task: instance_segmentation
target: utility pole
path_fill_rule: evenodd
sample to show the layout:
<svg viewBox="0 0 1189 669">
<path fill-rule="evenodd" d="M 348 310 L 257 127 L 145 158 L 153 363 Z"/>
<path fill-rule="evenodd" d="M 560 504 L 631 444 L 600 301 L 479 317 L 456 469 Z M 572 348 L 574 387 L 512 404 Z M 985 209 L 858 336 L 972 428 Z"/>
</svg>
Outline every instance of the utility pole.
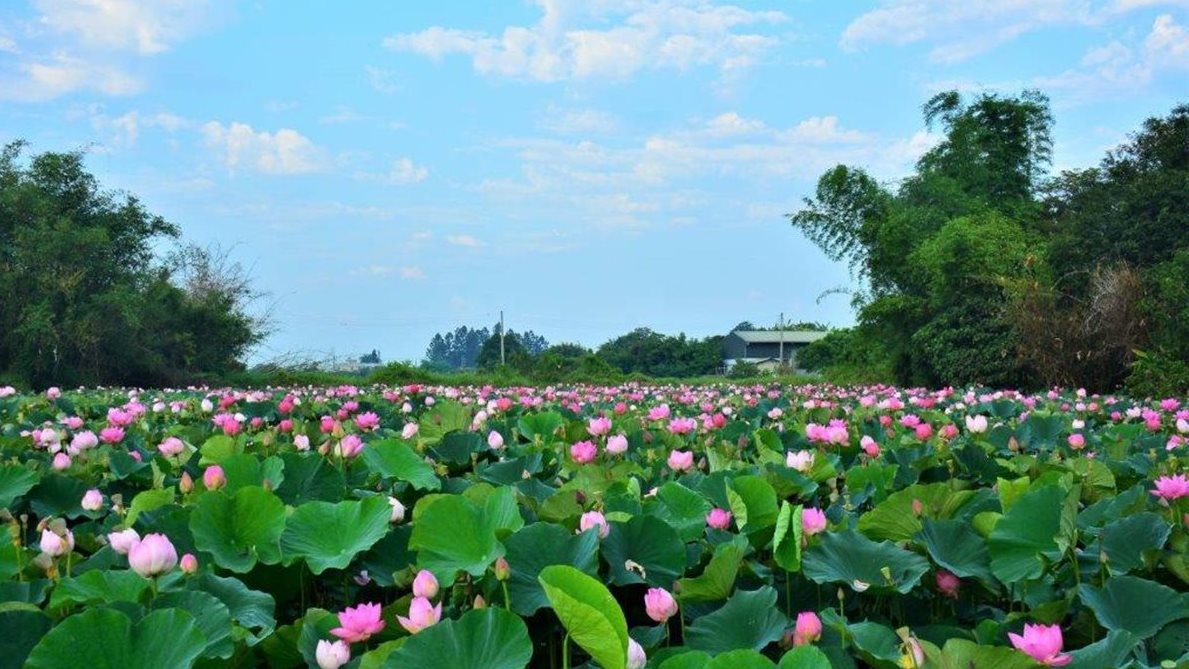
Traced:
<svg viewBox="0 0 1189 669">
<path fill-rule="evenodd" d="M 779 325 L 780 331 L 779 342 L 779 357 L 781 370 L 785 368 L 785 359 L 783 354 L 784 334 L 784 319 L 783 312 L 781 312 Z"/>
<path fill-rule="evenodd" d="M 506 329 L 504 323 L 504 314 L 502 309 L 500 312 L 500 344 L 501 366 L 506 365 L 505 352 L 505 333 Z"/>
</svg>

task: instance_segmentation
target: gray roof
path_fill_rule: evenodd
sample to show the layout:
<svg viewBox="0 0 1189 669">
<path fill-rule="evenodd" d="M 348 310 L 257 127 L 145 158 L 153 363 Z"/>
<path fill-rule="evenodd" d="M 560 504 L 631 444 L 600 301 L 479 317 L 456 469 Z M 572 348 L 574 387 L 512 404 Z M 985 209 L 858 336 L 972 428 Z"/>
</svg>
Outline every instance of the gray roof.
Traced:
<svg viewBox="0 0 1189 669">
<path fill-rule="evenodd" d="M 731 333 L 750 343 L 777 343 L 782 341 L 786 343 L 802 343 L 807 344 L 821 339 L 827 335 L 827 331 L 799 330 L 765 331 L 736 330 Z"/>
</svg>

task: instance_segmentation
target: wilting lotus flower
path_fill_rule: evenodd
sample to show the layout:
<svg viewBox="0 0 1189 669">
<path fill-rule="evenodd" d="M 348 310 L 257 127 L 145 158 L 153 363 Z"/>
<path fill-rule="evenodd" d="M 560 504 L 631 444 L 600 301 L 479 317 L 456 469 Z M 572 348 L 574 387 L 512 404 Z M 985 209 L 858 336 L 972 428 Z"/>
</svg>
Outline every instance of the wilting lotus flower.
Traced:
<svg viewBox="0 0 1189 669">
<path fill-rule="evenodd" d="M 611 420 L 605 417 L 601 416 L 596 418 L 591 419 L 588 424 L 587 431 L 591 436 L 601 436 L 607 434 L 610 430 L 612 426 Z"/>
<path fill-rule="evenodd" d="M 197 572 L 199 565 L 196 557 L 190 553 L 186 553 L 181 558 L 179 562 L 179 567 L 182 572 L 188 575 L 191 575 Z"/>
<path fill-rule="evenodd" d="M 672 450 L 668 456 L 667 465 L 675 472 L 680 472 L 692 469 L 694 459 L 694 455 L 691 451 Z"/>
<path fill-rule="evenodd" d="M 432 599 L 437 596 L 439 589 L 439 583 L 433 573 L 427 570 L 420 570 L 415 577 L 412 586 L 412 590 L 415 597 L 422 597 Z"/>
<path fill-rule="evenodd" d="M 158 445 L 158 451 L 163 455 L 168 457 L 175 456 L 183 452 L 185 445 L 179 438 L 170 436 Z"/>
<path fill-rule="evenodd" d="M 494 450 L 499 450 L 503 448 L 505 444 L 504 438 L 501 433 L 493 429 L 488 435 L 487 439 L 488 447 Z"/>
<path fill-rule="evenodd" d="M 937 572 L 935 578 L 938 589 L 945 596 L 956 599 L 957 598 L 960 585 L 960 580 L 958 576 L 946 570 L 942 569 Z"/>
<path fill-rule="evenodd" d="M 203 484 L 209 490 L 216 490 L 222 487 L 226 482 L 226 477 L 222 468 L 218 465 L 211 465 L 206 468 L 203 473 Z"/>
<path fill-rule="evenodd" d="M 42 530 L 39 547 L 42 552 L 53 557 L 58 557 L 72 551 L 74 546 L 74 540 L 72 532 L 66 530 L 63 536 L 47 528 Z"/>
<path fill-rule="evenodd" d="M 585 513 L 580 517 L 579 528 L 579 532 L 584 532 L 592 528 L 597 526 L 600 538 L 604 538 L 609 534 L 610 528 L 603 514 L 597 511 L 590 511 Z"/>
<path fill-rule="evenodd" d="M 1072 657 L 1068 655 L 1060 655 L 1063 645 L 1062 631 L 1058 625 L 1041 625 L 1025 624 L 1023 636 L 1012 633 L 1008 635 L 1013 647 L 1027 654 L 1038 662 L 1047 666 L 1063 666 L 1072 661 Z"/>
<path fill-rule="evenodd" d="M 807 450 L 802 450 L 794 452 L 789 452 L 786 456 L 786 466 L 802 473 L 807 473 L 812 469 L 815 458 L 815 452 Z"/>
<path fill-rule="evenodd" d="M 1184 497 L 1189 496 L 1189 481 L 1184 474 L 1178 474 L 1174 476 L 1164 476 L 1160 477 L 1155 480 L 1155 490 L 1151 491 L 1152 494 L 1166 501 L 1170 501 Z"/>
<path fill-rule="evenodd" d="M 402 523 L 405 517 L 406 508 L 397 498 L 389 496 L 388 501 L 391 507 L 391 511 L 390 522 L 396 524 Z"/>
<path fill-rule="evenodd" d="M 119 554 L 123 555 L 127 555 L 133 546 L 140 542 L 139 534 L 133 528 L 129 528 L 122 531 L 112 532 L 107 535 L 108 541 L 114 551 Z"/>
<path fill-rule="evenodd" d="M 668 591 L 662 588 L 651 588 L 645 594 L 644 601 L 647 615 L 657 623 L 665 623 L 674 615 L 678 614 L 678 606 L 676 601 Z"/>
<path fill-rule="evenodd" d="M 589 441 L 581 441 L 574 444 L 570 447 L 571 458 L 577 463 L 584 464 L 592 462 L 595 458 L 597 454 L 597 446 L 593 443 Z"/>
<path fill-rule="evenodd" d="M 797 646 L 808 645 L 819 639 L 822 632 L 822 624 L 821 620 L 817 614 L 811 611 L 798 613 L 796 620 L 794 630 L 793 645 Z"/>
<path fill-rule="evenodd" d="M 343 641 L 339 640 L 332 642 L 325 640 L 319 640 L 317 645 L 315 654 L 317 663 L 320 669 L 338 669 L 343 665 L 350 661 L 350 651 L 349 644 Z"/>
<path fill-rule="evenodd" d="M 424 629 L 437 623 L 440 619 L 442 605 L 433 606 L 429 599 L 422 597 L 416 597 L 410 602 L 409 617 L 397 616 L 398 620 L 402 627 L 412 635 Z"/>
<path fill-rule="evenodd" d="M 178 557 L 175 548 L 166 535 L 153 533 L 147 535 L 132 547 L 128 553 L 129 566 L 143 577 L 150 578 L 171 570 L 178 564 Z"/>
<path fill-rule="evenodd" d="M 608 437 L 606 445 L 606 451 L 613 454 L 621 454 L 628 449 L 628 440 L 624 435 L 620 434 Z"/>
<path fill-rule="evenodd" d="M 349 643 L 353 643 L 367 640 L 371 635 L 379 632 L 386 626 L 382 618 L 382 606 L 378 603 L 369 603 L 347 608 L 338 614 L 339 627 L 329 630 L 331 634 Z"/>
<path fill-rule="evenodd" d="M 419 424 L 414 422 L 406 423 L 402 429 L 401 435 L 403 439 L 408 440 L 412 439 L 418 432 L 419 428 Z"/>
<path fill-rule="evenodd" d="M 627 661 L 627 669 L 644 669 L 647 663 L 647 656 L 642 646 L 633 639 L 629 637 L 629 641 Z"/>
<path fill-rule="evenodd" d="M 103 497 L 101 492 L 97 489 L 89 489 L 84 495 L 81 501 L 81 507 L 87 511 L 99 511 L 103 505 Z"/>
<path fill-rule="evenodd" d="M 811 536 L 824 530 L 827 526 L 827 519 L 823 511 L 819 509 L 811 507 L 805 507 L 802 511 L 802 531 L 805 536 Z"/>
<path fill-rule="evenodd" d="M 707 525 L 714 529 L 725 530 L 730 527 L 732 516 L 731 512 L 721 508 L 716 507 L 710 511 L 706 518 Z"/>
<path fill-rule="evenodd" d="M 973 416 L 969 415 L 965 417 L 965 421 L 968 431 L 975 434 L 985 433 L 988 427 L 988 422 L 986 416 L 979 415 Z"/>
</svg>

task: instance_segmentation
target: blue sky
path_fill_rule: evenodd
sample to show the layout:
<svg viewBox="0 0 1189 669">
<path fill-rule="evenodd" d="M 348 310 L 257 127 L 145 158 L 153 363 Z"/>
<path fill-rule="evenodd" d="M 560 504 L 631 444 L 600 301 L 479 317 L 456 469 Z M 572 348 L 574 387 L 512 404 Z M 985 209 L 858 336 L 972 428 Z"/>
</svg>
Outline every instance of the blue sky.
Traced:
<svg viewBox="0 0 1189 669">
<path fill-rule="evenodd" d="M 9 0 L 0 7 L 0 142 L 24 137 L 35 151 L 89 148 L 89 165 L 105 184 L 131 191 L 183 229 L 186 240 L 229 246 L 273 298 L 278 331 L 253 357 L 264 360 L 286 352 L 351 354 L 378 347 L 387 359 L 419 359 L 432 333 L 462 324 L 491 324 L 504 308 L 510 327 L 593 346 L 637 326 L 700 336 L 724 332 L 739 320 L 772 323 L 779 316 L 848 325 L 853 319 L 847 296 L 817 297 L 851 283 L 845 268 L 831 263 L 785 221 L 822 171 L 839 162 L 862 166 L 889 182 L 904 174 L 935 138 L 921 124 L 919 105 L 937 90 L 1041 88 L 1051 96 L 1056 118 L 1055 169 L 1090 165 L 1149 115 L 1160 115 L 1189 98 L 1189 3 L 1185 0 L 1002 0 L 986 3 L 927 0 L 866 2 L 655 0 L 514 0 L 507 2 L 291 2 L 279 0 Z"/>
</svg>

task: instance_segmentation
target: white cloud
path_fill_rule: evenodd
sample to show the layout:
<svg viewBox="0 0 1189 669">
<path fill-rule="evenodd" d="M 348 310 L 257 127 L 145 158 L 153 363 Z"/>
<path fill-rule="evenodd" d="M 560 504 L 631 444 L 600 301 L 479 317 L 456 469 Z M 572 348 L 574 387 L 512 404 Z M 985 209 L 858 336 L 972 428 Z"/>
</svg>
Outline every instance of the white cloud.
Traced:
<svg viewBox="0 0 1189 669">
<path fill-rule="evenodd" d="M 205 27 L 217 13 L 218 4 L 207 0 L 35 0 L 34 5 L 40 13 L 39 23 L 57 32 L 69 34 L 78 38 L 86 45 L 104 49 L 153 54 L 165 51 L 177 42 Z"/>
<path fill-rule="evenodd" d="M 425 273 L 420 267 L 412 266 L 403 266 L 399 268 L 400 277 L 405 280 L 421 280 L 425 279 Z"/>
<path fill-rule="evenodd" d="M 330 166 L 325 151 L 295 130 L 284 128 L 272 133 L 264 131 L 255 131 L 250 125 L 235 121 L 226 126 L 212 120 L 201 127 L 206 144 L 217 151 L 226 168 L 232 172 L 244 169 L 270 174 L 296 174 L 320 171 Z"/>
<path fill-rule="evenodd" d="M 365 119 L 366 117 L 353 110 L 348 107 L 343 106 L 339 106 L 334 113 L 321 117 L 318 122 L 325 124 L 340 124 L 357 122 Z"/>
<path fill-rule="evenodd" d="M 710 120 L 707 125 L 707 130 L 714 136 L 724 136 L 749 134 L 765 130 L 765 124 L 761 121 L 743 118 L 737 112 L 727 112 Z"/>
<path fill-rule="evenodd" d="M 369 83 L 375 91 L 385 94 L 392 94 L 398 91 L 399 87 L 396 82 L 396 73 L 391 70 L 370 65 L 365 66 L 365 68 Z"/>
<path fill-rule="evenodd" d="M 470 235 L 463 234 L 459 235 L 449 235 L 445 238 L 448 244 L 462 247 L 475 248 L 482 246 L 482 243 L 476 238 Z"/>
<path fill-rule="evenodd" d="M 1067 25 L 1100 25 L 1114 17 L 1142 7 L 1162 5 L 1187 5 L 1186 0 L 997 0 L 993 2 L 956 2 L 949 0 L 884 0 L 878 8 L 860 15 L 845 28 L 840 40 L 842 49 L 853 51 L 876 45 L 888 44 L 900 46 L 915 43 L 931 43 L 930 59 L 945 63 L 958 62 L 990 50 L 1023 34 L 1047 27 Z"/>
<path fill-rule="evenodd" d="M 617 129 L 619 124 L 613 116 L 601 111 L 590 109 L 577 110 L 573 109 L 566 110 L 551 106 L 546 112 L 546 116 L 541 125 L 544 129 L 560 134 L 600 134 L 613 132 Z"/>
<path fill-rule="evenodd" d="M 0 52 L 14 53 L 14 54 L 19 52 L 19 47 L 14 39 L 4 34 L 0 34 Z"/>
<path fill-rule="evenodd" d="M 500 35 L 435 26 L 416 33 L 394 34 L 383 41 L 384 46 L 395 51 L 412 52 L 438 60 L 455 53 L 471 57 L 473 69 L 482 74 L 548 82 L 591 78 L 624 79 L 643 69 L 686 69 L 696 66 L 714 66 L 725 74 L 750 66 L 779 41 L 774 37 L 744 30 L 785 22 L 788 16 L 776 11 L 754 11 L 733 5 L 716 6 L 699 0 L 662 0 L 645 4 L 632 0 L 612 0 L 590 3 L 579 0 L 536 0 L 543 11 L 542 18 L 532 26 L 507 26 Z"/>
<path fill-rule="evenodd" d="M 429 176 L 429 170 L 424 167 L 415 165 L 410 158 L 405 157 L 395 161 L 388 175 L 388 181 L 395 184 L 409 184 L 421 182 Z"/>
<path fill-rule="evenodd" d="M 77 91 L 93 91 L 112 96 L 125 96 L 139 92 L 143 86 L 138 79 L 120 70 L 94 61 L 78 58 L 59 52 L 48 58 L 31 59 L 17 65 L 18 75 L 6 77 L 7 81 L 0 80 L 0 98 L 25 102 L 33 102 L 46 100 Z"/>
<path fill-rule="evenodd" d="M 380 265 L 372 265 L 354 269 L 351 272 L 352 275 L 360 276 L 381 277 L 391 276 L 396 270 L 394 266 Z"/>
</svg>

